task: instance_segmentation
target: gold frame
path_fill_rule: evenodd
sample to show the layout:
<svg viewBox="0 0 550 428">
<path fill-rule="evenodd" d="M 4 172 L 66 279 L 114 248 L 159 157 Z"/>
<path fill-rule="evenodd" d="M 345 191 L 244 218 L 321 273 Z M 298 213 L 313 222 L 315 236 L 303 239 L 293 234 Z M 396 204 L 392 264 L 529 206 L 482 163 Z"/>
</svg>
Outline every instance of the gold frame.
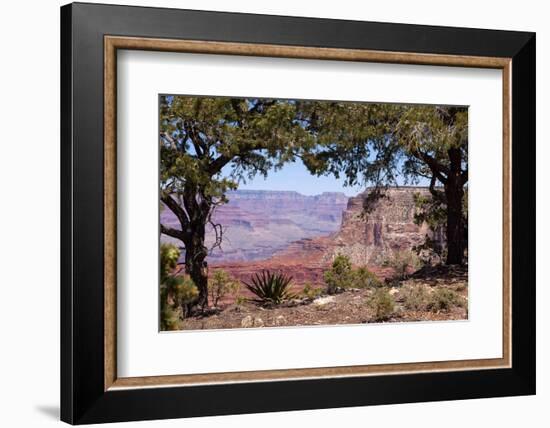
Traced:
<svg viewBox="0 0 550 428">
<path fill-rule="evenodd" d="M 511 62 L 511 58 L 426 54 L 361 50 L 240 43 L 105 36 L 104 41 L 104 329 L 104 391 L 113 389 L 192 385 L 333 377 L 350 377 L 374 375 L 504 368 L 511 368 L 511 208 Z M 119 378 L 116 373 L 116 152 L 116 53 L 118 49 L 274 57 L 389 63 L 470 67 L 501 69 L 503 74 L 503 327 L 503 358 L 373 365 L 217 373 Z"/>
</svg>

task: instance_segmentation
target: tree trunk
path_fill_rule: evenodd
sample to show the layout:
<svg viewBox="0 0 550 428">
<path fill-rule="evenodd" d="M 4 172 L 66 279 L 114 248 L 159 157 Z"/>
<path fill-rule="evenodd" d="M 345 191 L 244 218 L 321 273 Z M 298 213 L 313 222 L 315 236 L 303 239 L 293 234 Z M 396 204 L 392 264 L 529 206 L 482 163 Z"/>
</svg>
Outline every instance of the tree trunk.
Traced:
<svg viewBox="0 0 550 428">
<path fill-rule="evenodd" d="M 205 229 L 204 225 L 197 225 L 194 229 L 191 237 L 185 244 L 185 267 L 186 271 L 189 275 L 198 289 L 199 293 L 198 299 L 191 305 L 203 309 L 208 305 L 208 279 L 205 259 L 207 255 L 207 249 L 204 244 L 205 235 L 204 230 Z"/>
<path fill-rule="evenodd" d="M 447 205 L 447 222 L 446 226 L 447 252 L 446 264 L 463 264 L 465 245 L 465 238 L 464 240 L 465 228 L 463 214 L 463 199 L 464 193 L 463 184 L 463 180 L 460 167 L 460 152 L 456 149 L 450 149 L 449 154 L 451 161 L 451 170 L 447 178 L 445 185 L 445 193 Z"/>
</svg>

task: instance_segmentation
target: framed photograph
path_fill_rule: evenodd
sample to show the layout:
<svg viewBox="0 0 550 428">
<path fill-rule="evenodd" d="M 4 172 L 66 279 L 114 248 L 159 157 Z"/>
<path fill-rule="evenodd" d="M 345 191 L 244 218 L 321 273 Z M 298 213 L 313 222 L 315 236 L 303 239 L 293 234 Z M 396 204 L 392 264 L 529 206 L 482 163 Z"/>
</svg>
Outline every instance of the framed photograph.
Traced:
<svg viewBox="0 0 550 428">
<path fill-rule="evenodd" d="M 61 419 L 76 424 L 535 394 L 535 35 L 531 33 L 75 3 L 61 8 L 62 166 Z"/>
</svg>

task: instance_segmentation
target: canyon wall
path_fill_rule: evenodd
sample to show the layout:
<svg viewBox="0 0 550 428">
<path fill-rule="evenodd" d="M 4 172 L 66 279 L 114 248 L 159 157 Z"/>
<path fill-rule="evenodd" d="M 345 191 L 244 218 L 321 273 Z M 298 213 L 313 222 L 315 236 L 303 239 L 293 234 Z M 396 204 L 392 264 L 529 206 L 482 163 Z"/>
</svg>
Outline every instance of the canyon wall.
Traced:
<svg viewBox="0 0 550 428">
<path fill-rule="evenodd" d="M 222 267 L 240 280 L 248 281 L 251 275 L 264 269 L 281 272 L 293 277 L 293 282 L 299 285 L 308 282 L 319 286 L 323 284 L 324 273 L 338 254 L 348 255 L 355 266 L 367 266 L 382 277 L 388 274 L 388 269 L 383 267 L 384 260 L 391 256 L 396 251 L 409 249 L 424 242 L 426 235 L 436 238 L 426 224 L 417 225 L 414 220 L 416 210 L 415 203 L 415 194 L 429 195 L 428 189 L 421 187 L 399 187 L 386 190 L 383 197 L 375 201 L 368 212 L 364 211 L 365 201 L 370 189 L 348 200 L 346 207 L 342 212 L 341 225 L 336 231 L 325 236 L 309 237 L 293 241 L 267 259 L 247 262 L 224 263 Z"/>
<path fill-rule="evenodd" d="M 347 255 L 355 265 L 379 266 L 396 251 L 405 250 L 410 250 L 415 246 L 423 243 L 427 235 L 432 238 L 443 239 L 439 235 L 435 236 L 426 224 L 419 225 L 415 224 L 415 194 L 429 196 L 429 190 L 424 187 L 393 187 L 384 191 L 381 197 L 370 203 L 369 210 L 365 210 L 365 205 L 370 189 L 349 199 L 346 208 L 343 212 L 341 226 L 338 231 L 328 236 L 311 239 L 307 238 L 293 242 L 288 247 L 274 255 L 274 260 L 280 261 L 284 259 L 293 260 L 301 259 L 310 263 L 321 265 L 329 264 L 337 254 Z"/>
<path fill-rule="evenodd" d="M 337 231 L 340 227 L 343 212 L 347 207 L 348 198 L 344 193 L 327 192 L 311 196 L 292 191 L 272 191 L 238 190 L 227 193 L 228 203 L 217 208 L 213 217 L 214 222 L 222 224 L 224 229 L 224 238 L 221 249 L 216 247 L 208 257 L 210 263 L 219 263 L 231 261 L 250 261 L 268 259 L 276 252 L 285 248 L 294 241 L 304 238 L 310 238 L 327 235 Z M 161 213 L 161 223 L 176 228 L 180 227 L 176 218 L 169 209 L 164 208 Z M 214 233 L 208 229 L 206 241 L 209 248 L 214 241 Z M 182 244 L 163 235 L 160 239 L 180 245 Z"/>
<path fill-rule="evenodd" d="M 353 263 L 359 265 L 379 265 L 395 251 L 404 250 L 411 250 L 414 246 L 424 243 L 426 235 L 434 238 L 433 233 L 426 224 L 419 225 L 415 224 L 415 214 L 417 210 L 415 204 L 415 194 L 429 196 L 429 189 L 422 187 L 399 187 L 386 189 L 382 196 L 370 205 L 369 210 L 365 211 L 364 206 L 369 190 L 349 199 L 347 207 L 343 214 L 342 225 L 340 229 L 333 237 L 330 245 L 322 256 L 323 261 L 331 261 L 336 254 L 344 254 L 350 257 Z"/>
<path fill-rule="evenodd" d="M 384 196 L 374 201 L 367 212 L 364 208 L 370 189 L 350 199 L 341 193 L 325 193 L 314 196 L 307 196 L 294 192 L 256 191 L 235 191 L 228 195 L 229 203 L 218 208 L 214 219 L 225 227 L 223 249 L 215 249 L 207 258 L 212 268 L 221 267 L 239 279 L 248 281 L 251 275 L 264 269 L 281 271 L 293 277 L 296 284 L 308 282 L 320 285 L 323 281 L 323 274 L 338 254 L 348 255 L 355 266 L 367 266 L 384 277 L 383 262 L 396 251 L 409 250 L 425 241 L 426 234 L 432 238 L 443 239 L 434 235 L 427 225 L 417 225 L 414 220 L 416 210 L 414 194 L 429 195 L 429 189 L 422 187 L 395 187 L 384 190 Z M 162 222 L 171 224 L 176 221 L 170 211 L 166 209 L 161 212 Z M 206 242 L 212 243 L 212 237 L 210 233 Z"/>
</svg>

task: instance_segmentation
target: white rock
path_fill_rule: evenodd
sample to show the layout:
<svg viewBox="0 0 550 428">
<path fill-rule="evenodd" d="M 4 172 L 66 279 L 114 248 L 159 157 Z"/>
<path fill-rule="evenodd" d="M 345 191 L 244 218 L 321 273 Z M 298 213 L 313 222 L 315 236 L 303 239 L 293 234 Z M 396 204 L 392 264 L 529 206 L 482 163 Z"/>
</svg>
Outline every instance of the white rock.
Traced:
<svg viewBox="0 0 550 428">
<path fill-rule="evenodd" d="M 252 317 L 253 316 L 248 315 L 241 320 L 241 326 L 244 328 L 248 328 L 253 326 L 254 325 L 254 321 Z"/>
<path fill-rule="evenodd" d="M 396 287 L 392 287 L 390 291 L 389 290 L 389 294 L 393 296 L 394 295 L 398 293 L 399 291 Z"/>
<path fill-rule="evenodd" d="M 264 321 L 260 318 L 255 318 L 253 324 L 254 327 L 264 327 Z"/>
<path fill-rule="evenodd" d="M 286 318 L 282 315 L 280 315 L 276 317 L 275 324 L 279 326 L 282 325 L 284 325 L 286 322 Z"/>
<path fill-rule="evenodd" d="M 317 306 L 323 306 L 333 302 L 335 299 L 335 297 L 333 296 L 325 296 L 327 297 L 322 297 L 318 298 L 313 301 L 313 304 Z"/>
</svg>

